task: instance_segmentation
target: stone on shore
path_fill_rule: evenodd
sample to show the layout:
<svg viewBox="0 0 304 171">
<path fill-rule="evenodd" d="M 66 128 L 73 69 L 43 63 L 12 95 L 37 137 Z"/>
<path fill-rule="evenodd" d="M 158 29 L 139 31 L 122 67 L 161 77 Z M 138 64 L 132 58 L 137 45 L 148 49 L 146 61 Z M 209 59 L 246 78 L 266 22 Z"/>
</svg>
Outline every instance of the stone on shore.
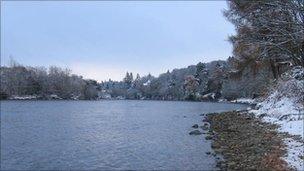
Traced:
<svg viewBox="0 0 304 171">
<path fill-rule="evenodd" d="M 191 127 L 194 128 L 198 128 L 198 124 L 195 124 Z"/>
<path fill-rule="evenodd" d="M 201 135 L 202 133 L 202 132 L 198 130 L 194 130 L 190 132 L 189 131 L 189 135 Z"/>
<path fill-rule="evenodd" d="M 212 141 L 211 146 L 215 153 L 222 155 L 225 160 L 218 164 L 221 170 L 289 170 L 286 162 L 281 159 L 286 153 L 283 139 L 285 135 L 283 135 L 277 132 L 277 125 L 265 123 L 260 120 L 260 118 L 256 118 L 252 115 L 246 112 L 230 111 L 232 112 L 226 112 L 207 115 L 206 121 L 210 123 L 208 134 L 204 139 L 211 139 Z"/>
<path fill-rule="evenodd" d="M 199 127 L 204 130 L 208 130 L 209 128 L 209 124 L 208 123 L 204 123 L 204 125 Z"/>
<path fill-rule="evenodd" d="M 214 138 L 213 137 L 209 135 L 205 137 L 206 140 L 210 140 Z"/>
</svg>

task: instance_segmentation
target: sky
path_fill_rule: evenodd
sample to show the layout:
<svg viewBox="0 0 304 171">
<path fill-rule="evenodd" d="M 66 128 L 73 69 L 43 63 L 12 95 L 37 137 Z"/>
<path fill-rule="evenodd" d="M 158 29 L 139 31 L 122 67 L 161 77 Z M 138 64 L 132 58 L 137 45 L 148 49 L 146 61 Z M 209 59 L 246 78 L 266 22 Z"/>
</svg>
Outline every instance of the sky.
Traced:
<svg viewBox="0 0 304 171">
<path fill-rule="evenodd" d="M 157 76 L 161 73 L 177 68 L 181 68 L 201 62 L 207 62 L 220 59 L 226 59 L 232 54 L 232 46 L 228 41 L 228 36 L 235 33 L 233 25 L 226 20 L 221 12 L 228 7 L 225 1 L 167 1 L 163 2 L 157 1 L 150 2 L 144 1 L 58 1 L 28 1 L 24 2 L 18 1 L 1 1 L 1 65 L 8 65 L 10 56 L 19 63 L 28 66 L 43 66 L 48 67 L 53 65 L 70 68 L 74 74 L 78 74 L 82 76 L 100 81 L 109 80 L 121 80 L 127 71 L 144 75 L 151 74 Z"/>
</svg>

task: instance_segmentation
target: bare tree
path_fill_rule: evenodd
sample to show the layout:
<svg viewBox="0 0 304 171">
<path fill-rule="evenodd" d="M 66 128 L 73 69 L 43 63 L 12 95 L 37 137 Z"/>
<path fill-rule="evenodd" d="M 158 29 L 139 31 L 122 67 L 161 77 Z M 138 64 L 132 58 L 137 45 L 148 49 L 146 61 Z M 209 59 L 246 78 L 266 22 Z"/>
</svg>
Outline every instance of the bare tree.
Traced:
<svg viewBox="0 0 304 171">
<path fill-rule="evenodd" d="M 234 46 L 234 53 L 236 57 L 238 57 L 243 65 L 253 64 L 257 61 L 262 60 L 268 60 L 272 68 L 275 78 L 279 74 L 275 67 L 281 64 L 291 63 L 294 65 L 300 65 L 304 66 L 304 21 L 303 17 L 304 13 L 304 0 L 260 0 L 250 1 L 236 0 L 228 2 L 229 6 L 228 10 L 224 12 L 225 16 L 236 26 L 237 35 L 231 37 L 230 39 Z"/>
</svg>

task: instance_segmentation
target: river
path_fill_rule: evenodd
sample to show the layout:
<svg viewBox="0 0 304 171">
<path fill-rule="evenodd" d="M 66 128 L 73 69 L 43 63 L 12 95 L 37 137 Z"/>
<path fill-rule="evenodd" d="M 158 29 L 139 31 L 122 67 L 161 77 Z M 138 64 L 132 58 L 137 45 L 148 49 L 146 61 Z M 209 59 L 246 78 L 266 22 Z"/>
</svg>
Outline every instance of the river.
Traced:
<svg viewBox="0 0 304 171">
<path fill-rule="evenodd" d="M 225 111 L 237 109 L 246 109 L 247 105 L 222 103 L 192 102 L 157 101 L 116 100 L 118 101 L 1 101 L 1 170 L 40 170 L 44 169 L 51 170 L 90 170 L 94 169 L 103 170 L 123 169 L 158 170 L 188 170 L 201 169 L 208 170 L 215 169 L 216 162 L 212 155 L 207 155 L 206 152 L 211 151 L 210 142 L 204 139 L 204 135 L 192 136 L 187 134 L 192 130 L 191 126 L 196 123 L 202 125 L 200 114 L 204 113 Z"/>
</svg>

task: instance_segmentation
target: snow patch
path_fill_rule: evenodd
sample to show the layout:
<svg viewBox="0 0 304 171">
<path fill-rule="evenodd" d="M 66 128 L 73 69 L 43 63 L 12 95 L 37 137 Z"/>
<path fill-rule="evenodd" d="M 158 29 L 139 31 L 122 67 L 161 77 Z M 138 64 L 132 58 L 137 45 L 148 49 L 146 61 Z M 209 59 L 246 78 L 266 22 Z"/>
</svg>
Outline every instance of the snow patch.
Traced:
<svg viewBox="0 0 304 171">
<path fill-rule="evenodd" d="M 151 81 L 149 80 L 146 82 L 142 84 L 145 86 L 146 86 L 150 85 Z"/>
<path fill-rule="evenodd" d="M 257 104 L 258 110 L 251 110 L 249 111 L 257 115 L 255 116 L 261 117 L 263 121 L 279 125 L 278 132 L 286 132 L 292 135 L 300 137 L 299 139 L 285 138 L 284 141 L 287 147 L 287 155 L 282 158 L 292 167 L 298 170 L 303 170 L 304 166 L 304 104 L 304 68 L 297 66 L 288 72 L 283 75 L 281 80 L 279 80 L 277 85 L 270 95 L 262 102 Z"/>
<path fill-rule="evenodd" d="M 202 99 L 206 99 L 213 100 L 216 98 L 216 94 L 214 93 L 209 93 L 204 95 L 203 94 Z"/>
<path fill-rule="evenodd" d="M 302 115 L 303 115 L 304 108 L 303 107 L 301 104 L 295 102 L 295 99 L 286 97 L 279 98 L 281 99 L 276 98 L 278 93 L 277 90 L 276 92 L 269 96 L 266 100 L 261 103 L 258 104 L 259 110 L 255 112 L 258 114 L 262 114 L 266 113 L 269 116 L 274 117 L 280 119 L 285 116 L 286 116 L 286 119 L 293 119 L 291 118 L 297 119 Z"/>
<path fill-rule="evenodd" d="M 286 144 L 287 151 L 287 155 L 283 158 L 289 165 L 297 170 L 303 170 L 304 164 L 304 160 L 300 158 L 303 157 L 304 153 L 304 142 L 303 144 L 304 138 L 304 113 L 298 113 L 298 109 L 294 107 L 295 105 L 292 100 L 288 100 L 284 98 L 283 100 L 278 101 L 278 103 L 272 103 L 270 104 L 265 102 L 261 104 L 260 109 L 256 110 L 250 110 L 250 112 L 254 113 L 258 116 L 267 115 L 262 118 L 263 121 L 279 125 L 278 132 L 286 132 L 292 135 L 296 136 L 300 136 L 302 141 L 297 141 L 293 139 L 289 138 L 284 139 L 284 143 Z"/>
<path fill-rule="evenodd" d="M 52 99 L 57 99 L 62 100 L 62 98 L 55 94 L 51 94 L 50 97 Z"/>
<path fill-rule="evenodd" d="M 282 158 L 288 163 L 288 165 L 293 167 L 294 169 L 299 170 L 303 170 L 304 166 L 304 162 L 303 158 L 301 159 L 304 155 L 304 152 L 303 143 L 301 143 L 290 138 L 286 138 L 285 141 L 284 141 L 287 146 L 287 155 Z"/>
<path fill-rule="evenodd" d="M 13 96 L 10 98 L 8 99 L 13 100 L 29 100 L 36 99 L 39 97 L 35 95 L 27 95 L 25 96 Z"/>
<path fill-rule="evenodd" d="M 256 99 L 244 98 L 238 98 L 238 99 L 230 101 L 230 102 L 234 103 L 238 103 L 251 104 L 256 104 L 256 102 L 257 104 Z"/>
<path fill-rule="evenodd" d="M 209 94 L 202 96 L 204 97 L 208 97 L 208 95 L 213 99 L 215 99 L 215 93 L 209 93 Z"/>
</svg>

